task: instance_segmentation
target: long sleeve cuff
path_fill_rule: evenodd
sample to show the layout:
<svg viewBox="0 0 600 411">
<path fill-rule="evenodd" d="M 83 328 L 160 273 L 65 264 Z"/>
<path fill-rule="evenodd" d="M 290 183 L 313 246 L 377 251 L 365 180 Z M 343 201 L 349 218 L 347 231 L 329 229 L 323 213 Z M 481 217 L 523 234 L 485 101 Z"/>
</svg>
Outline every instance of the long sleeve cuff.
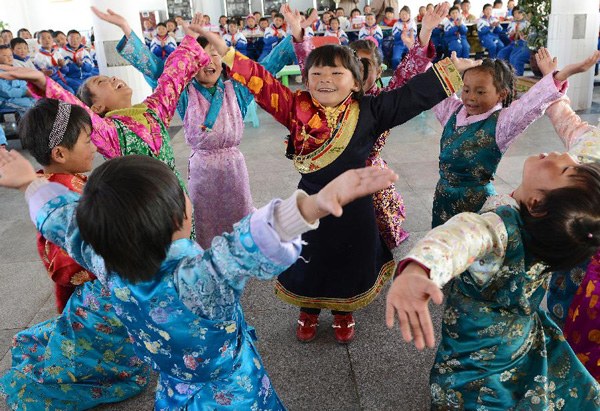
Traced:
<svg viewBox="0 0 600 411">
<path fill-rule="evenodd" d="M 35 224 L 37 220 L 37 215 L 38 213 L 46 203 L 54 198 L 69 192 L 68 188 L 58 183 L 49 182 L 46 178 L 36 178 L 27 188 L 25 192 L 25 198 L 29 206 L 30 216 L 31 220 Z"/>
<path fill-rule="evenodd" d="M 455 93 L 463 86 L 462 76 L 458 70 L 449 58 L 446 58 L 438 62 L 433 65 L 434 70 L 439 80 L 443 86 L 448 96 L 450 96 Z"/>
<path fill-rule="evenodd" d="M 289 241 L 302 234 L 305 232 L 316 229 L 319 224 L 318 220 L 312 224 L 308 223 L 301 214 L 297 202 L 299 197 L 308 197 L 308 194 L 301 190 L 297 190 L 292 196 L 276 205 L 274 212 L 274 228 L 280 237 L 282 241 Z"/>
<path fill-rule="evenodd" d="M 224 63 L 231 69 L 233 66 L 236 52 L 234 47 L 230 47 L 228 52 L 223 56 L 222 61 Z"/>
</svg>

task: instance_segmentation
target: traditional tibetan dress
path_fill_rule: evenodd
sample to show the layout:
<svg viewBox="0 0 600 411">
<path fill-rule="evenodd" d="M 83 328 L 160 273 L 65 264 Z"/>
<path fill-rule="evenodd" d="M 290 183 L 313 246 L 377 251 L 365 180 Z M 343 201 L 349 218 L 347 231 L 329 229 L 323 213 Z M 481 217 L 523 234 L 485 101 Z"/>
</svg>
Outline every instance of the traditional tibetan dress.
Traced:
<svg viewBox="0 0 600 411">
<path fill-rule="evenodd" d="M 357 101 L 350 95 L 338 107 L 323 107 L 305 91 L 294 92 L 283 86 L 258 64 L 231 49 L 223 60 L 231 69 L 232 77 L 249 88 L 259 105 L 290 130 L 288 153 L 302 177 L 298 187 L 311 194 L 317 192 L 336 177 L 350 169 L 364 167 L 377 139 L 384 131 L 401 124 L 436 104 L 460 85 L 460 77 L 452 65 L 445 61 L 423 74 L 415 77 L 403 87 L 377 96 L 366 96 Z M 304 308 L 322 308 L 343 311 L 352 311 L 370 304 L 395 269 L 390 251 L 384 244 L 377 229 L 372 197 L 364 197 L 346 206 L 342 217 L 323 217 L 318 229 L 302 236 L 307 245 L 303 249 L 302 258 L 280 275 L 276 284 L 276 294 L 284 301 Z"/>
</svg>

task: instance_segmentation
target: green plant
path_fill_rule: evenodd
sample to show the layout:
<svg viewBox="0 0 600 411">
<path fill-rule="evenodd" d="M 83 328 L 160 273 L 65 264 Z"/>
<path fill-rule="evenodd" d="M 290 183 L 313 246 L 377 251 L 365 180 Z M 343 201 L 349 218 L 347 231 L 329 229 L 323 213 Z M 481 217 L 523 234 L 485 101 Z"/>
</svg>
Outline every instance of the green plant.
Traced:
<svg viewBox="0 0 600 411">
<path fill-rule="evenodd" d="M 532 50 L 537 50 L 541 47 L 547 47 L 548 26 L 551 4 L 551 0 L 519 0 L 519 6 L 528 17 L 530 24 L 527 33 L 527 37 L 528 47 Z"/>
<path fill-rule="evenodd" d="M 3 21 L 0 21 L 0 30 L 3 30 L 8 28 L 9 24 Z"/>
</svg>

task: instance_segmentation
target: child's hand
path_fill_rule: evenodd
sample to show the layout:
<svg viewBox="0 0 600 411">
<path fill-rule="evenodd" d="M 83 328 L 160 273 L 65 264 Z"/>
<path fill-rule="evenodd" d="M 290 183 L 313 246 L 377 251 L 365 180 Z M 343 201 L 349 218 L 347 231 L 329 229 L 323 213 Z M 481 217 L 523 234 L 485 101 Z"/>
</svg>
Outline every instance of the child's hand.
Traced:
<svg viewBox="0 0 600 411">
<path fill-rule="evenodd" d="M 312 24 L 318 20 L 319 18 L 318 14 L 316 9 L 313 9 L 310 15 L 306 17 L 305 21 L 301 23 L 301 26 L 304 28 L 312 26 Z"/>
<path fill-rule="evenodd" d="M 221 56 L 225 56 L 229 50 L 229 47 L 221 36 L 221 35 L 208 30 L 202 29 L 203 30 L 200 34 L 207 39 L 212 46 Z M 194 25 L 193 29 L 195 30 L 196 26 Z"/>
<path fill-rule="evenodd" d="M 318 219 L 331 214 L 338 217 L 342 215 L 342 207 L 359 198 L 379 191 L 390 186 L 398 177 L 394 172 L 388 169 L 383 170 L 372 167 L 365 167 L 365 168 L 349 170 L 337 177 L 324 187 L 316 194 L 298 200 L 298 206 L 302 215 L 307 221 L 312 223 Z"/>
<path fill-rule="evenodd" d="M 556 56 L 554 59 L 546 48 L 540 48 L 535 56 L 538 66 L 543 75 L 544 76 L 557 70 L 558 63 Z"/>
<path fill-rule="evenodd" d="M 478 66 L 482 64 L 482 60 L 475 60 L 466 58 L 457 58 L 457 54 L 454 50 L 451 54 L 451 60 L 456 68 L 461 73 L 471 68 Z"/>
<path fill-rule="evenodd" d="M 203 21 L 203 17 L 202 13 L 196 13 L 189 24 L 185 20 L 182 24 L 182 27 L 186 35 L 189 35 L 197 39 L 200 35 L 204 36 L 207 31 L 204 27 L 202 23 Z"/>
<path fill-rule="evenodd" d="M 0 186 L 17 189 L 24 191 L 30 183 L 34 181 L 37 177 L 34 169 L 30 162 L 17 152 L 15 151 L 0 150 Z"/>
<path fill-rule="evenodd" d="M 423 16 L 420 35 L 421 44 L 424 46 L 428 44 L 430 37 L 431 33 L 442 21 L 448 14 L 449 8 L 449 3 L 443 2 L 436 5 L 433 11 L 427 11 L 425 15 Z M 427 37 L 425 40 L 421 34 L 422 33 Z M 425 33 L 422 31 L 425 30 Z"/>
<path fill-rule="evenodd" d="M 41 89 L 44 90 L 46 86 L 46 80 L 45 73 L 41 71 L 34 69 L 23 67 L 17 67 L 5 65 L 0 65 L 0 78 L 7 80 L 24 80 L 29 82 Z M 52 74 L 52 70 L 50 70 L 50 74 Z"/>
<path fill-rule="evenodd" d="M 280 9 L 280 13 L 284 16 L 285 20 L 289 26 L 293 37 L 296 42 L 300 42 L 303 40 L 302 33 L 302 25 L 300 21 L 300 17 L 299 13 L 294 11 L 289 5 L 290 4 L 284 3 Z"/>
<path fill-rule="evenodd" d="M 415 42 L 415 38 L 411 35 L 410 31 L 402 31 L 401 36 L 401 38 L 405 46 L 409 49 L 410 49 L 414 46 Z"/>
<path fill-rule="evenodd" d="M 430 298 L 439 306 L 443 301 L 443 293 L 434 282 L 429 279 L 428 274 L 422 267 L 414 263 L 409 263 L 392 283 L 386 298 L 386 326 L 391 329 L 394 325 L 395 314 L 397 314 L 402 335 L 406 342 L 414 341 L 415 346 L 419 351 L 426 347 L 433 348 L 435 344 L 434 332 L 428 305 Z"/>
<path fill-rule="evenodd" d="M 585 72 L 596 65 L 600 59 L 600 51 L 596 50 L 587 58 L 583 61 L 565 66 L 564 68 L 557 73 L 554 76 L 557 81 L 565 81 L 569 77 L 575 74 L 581 73 Z"/>
<path fill-rule="evenodd" d="M 112 9 L 107 9 L 106 13 L 101 11 L 93 6 L 91 8 L 94 14 L 99 18 L 104 21 L 108 22 L 117 26 L 123 31 L 126 37 L 129 37 L 132 31 L 127 20 L 122 16 L 116 13 Z"/>
</svg>

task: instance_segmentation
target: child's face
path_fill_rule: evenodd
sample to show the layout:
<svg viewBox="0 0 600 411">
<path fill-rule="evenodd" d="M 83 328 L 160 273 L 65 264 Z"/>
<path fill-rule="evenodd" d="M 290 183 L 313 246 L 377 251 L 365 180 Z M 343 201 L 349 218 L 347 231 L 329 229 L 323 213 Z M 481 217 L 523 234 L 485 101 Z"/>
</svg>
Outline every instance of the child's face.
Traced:
<svg viewBox="0 0 600 411">
<path fill-rule="evenodd" d="M 221 17 L 219 20 L 219 24 L 223 26 L 227 24 L 227 17 Z"/>
<path fill-rule="evenodd" d="M 426 8 L 423 6 L 422 5 L 419 9 L 419 14 L 420 16 L 424 16 L 426 13 Z"/>
<path fill-rule="evenodd" d="M 464 13 L 468 13 L 470 10 L 470 3 L 463 3 L 465 2 L 461 3 L 461 9 Z"/>
<path fill-rule="evenodd" d="M 523 19 L 523 13 L 522 15 L 521 11 L 517 10 L 518 11 L 514 11 L 513 14 L 514 19 L 518 21 Z"/>
<path fill-rule="evenodd" d="M 373 15 L 368 15 L 370 16 L 366 16 L 365 21 L 367 26 L 373 26 L 376 22 L 375 16 Z"/>
<path fill-rule="evenodd" d="M 283 24 L 283 19 L 279 17 L 275 17 L 273 20 L 273 23 L 275 27 L 280 28 Z"/>
<path fill-rule="evenodd" d="M 168 33 L 169 32 L 174 32 L 176 29 L 177 28 L 175 23 L 171 22 L 167 22 L 166 24 Z"/>
<path fill-rule="evenodd" d="M 228 29 L 230 34 L 236 34 L 238 31 L 238 26 L 235 24 L 229 24 Z"/>
<path fill-rule="evenodd" d="M 573 168 L 578 165 L 577 161 L 567 153 L 561 153 L 553 152 L 551 153 L 544 153 L 528 157 L 524 164 L 521 184 L 517 189 L 520 194 L 519 200 L 523 202 L 529 207 L 534 206 L 536 202 L 543 200 L 545 192 L 565 187 L 572 186 L 574 183 L 572 179 L 573 175 L 578 172 Z"/>
<path fill-rule="evenodd" d="M 355 11 L 351 13 L 351 19 L 352 19 L 361 15 L 362 14 L 358 11 Z"/>
<path fill-rule="evenodd" d="M 47 32 L 43 32 L 40 36 L 38 41 L 43 48 L 48 49 L 52 48 L 53 42 L 53 40 L 51 34 Z M 66 40 L 65 43 L 66 45 Z"/>
<path fill-rule="evenodd" d="M 62 34 L 58 34 L 54 39 L 55 44 L 56 43 L 59 48 L 63 48 L 67 43 L 67 36 L 61 33 Z"/>
<path fill-rule="evenodd" d="M 254 18 L 248 18 L 247 21 L 247 26 L 250 28 L 254 28 L 256 26 L 256 22 Z"/>
<path fill-rule="evenodd" d="M 410 19 L 410 15 L 409 13 L 405 11 L 401 11 L 399 15 L 401 21 L 406 22 Z"/>
<path fill-rule="evenodd" d="M 96 113 L 102 115 L 109 111 L 117 109 L 127 108 L 131 107 L 131 103 L 132 89 L 122 80 L 116 77 L 110 77 L 101 75 L 92 77 L 83 84 L 86 84 L 93 98 L 92 110 Z"/>
<path fill-rule="evenodd" d="M 9 44 L 10 42 L 13 38 L 12 32 L 6 32 L 1 35 L 1 36 L 4 42 L 4 44 Z"/>
<path fill-rule="evenodd" d="M 322 66 L 312 66 L 308 71 L 307 87 L 312 97 L 325 107 L 336 107 L 346 99 L 351 93 L 359 90 L 359 84 L 354 78 L 350 70 L 337 63 L 336 67 Z"/>
<path fill-rule="evenodd" d="M 23 30 L 25 31 L 21 31 L 20 36 L 21 38 L 26 39 L 31 39 L 32 37 L 31 33 L 27 30 Z"/>
<path fill-rule="evenodd" d="M 70 149 L 60 146 L 52 150 L 52 161 L 60 165 L 64 172 L 69 173 L 84 173 L 92 170 L 94 157 L 97 150 L 90 137 L 91 128 L 83 128 L 78 137 L 76 144 Z M 61 149 L 57 152 L 57 148 Z"/>
<path fill-rule="evenodd" d="M 165 36 L 168 32 L 167 28 L 163 26 L 158 26 L 157 29 L 157 34 L 160 36 Z"/>
<path fill-rule="evenodd" d="M 512 9 L 514 6 L 514 1 L 510 0 L 507 3 L 507 7 L 508 9 Z"/>
<path fill-rule="evenodd" d="M 263 20 L 261 21 L 260 21 L 259 25 L 261 29 L 265 30 L 269 25 L 268 21 Z"/>
<path fill-rule="evenodd" d="M 337 10 L 336 11 L 336 17 L 343 17 L 344 15 L 344 11 L 343 9 L 339 9 Z"/>
<path fill-rule="evenodd" d="M 29 52 L 28 44 L 24 44 L 20 43 L 21 44 L 17 44 L 13 50 L 13 54 L 22 59 L 24 59 L 28 56 Z"/>
<path fill-rule="evenodd" d="M 454 20 L 458 19 L 459 17 L 459 11 L 455 9 L 450 12 L 450 17 Z"/>
<path fill-rule="evenodd" d="M 490 17 L 492 12 L 492 7 L 489 6 L 483 9 L 483 15 L 486 17 Z"/>
<path fill-rule="evenodd" d="M 203 20 L 203 24 L 206 25 L 210 25 L 211 21 L 210 22 L 210 17 L 208 15 L 204 15 Z"/>
<path fill-rule="evenodd" d="M 385 18 L 389 20 L 392 20 L 394 17 L 394 13 L 392 12 L 386 12 L 385 14 Z"/>
<path fill-rule="evenodd" d="M 369 61 L 369 65 L 368 74 L 366 78 L 363 82 L 363 91 L 368 92 L 374 86 L 376 81 L 381 75 L 382 71 L 381 66 L 377 66 L 376 62 L 373 59 L 372 53 L 366 50 L 357 50 L 356 52 L 358 59 L 366 59 Z"/>
<path fill-rule="evenodd" d="M 482 114 L 487 112 L 504 99 L 507 95 L 507 90 L 498 91 L 494 85 L 492 75 L 488 72 L 475 69 L 467 70 L 463 79 L 464 84 L 461 96 L 461 98 L 465 106 L 466 111 L 469 116 Z"/>
<path fill-rule="evenodd" d="M 322 19 L 324 23 L 328 24 L 330 22 L 331 18 L 332 17 L 330 13 L 325 13 L 324 15 L 323 13 Z"/>
<path fill-rule="evenodd" d="M 211 58 L 211 63 L 207 65 L 202 67 L 196 74 L 195 79 L 203 86 L 209 88 L 214 86 L 218 80 L 222 73 L 222 60 L 220 55 L 210 44 L 204 49 Z"/>
<path fill-rule="evenodd" d="M 152 27 L 152 22 L 149 20 L 144 20 L 144 24 L 143 24 L 145 29 L 148 30 L 150 30 Z"/>
<path fill-rule="evenodd" d="M 335 31 L 339 29 L 339 21 L 335 20 L 330 20 L 330 26 L 333 31 Z"/>
<path fill-rule="evenodd" d="M 81 44 L 81 38 L 80 34 L 75 33 L 71 33 L 68 37 L 68 42 L 71 47 L 75 49 L 77 49 Z"/>
<path fill-rule="evenodd" d="M 175 18 L 175 21 L 178 26 L 184 25 L 183 24 L 184 21 L 183 18 L 178 16 L 178 17 Z"/>
<path fill-rule="evenodd" d="M 12 66 L 13 64 L 13 54 L 10 48 L 6 48 L 8 49 L 0 49 L 0 64 L 3 64 Z"/>
<path fill-rule="evenodd" d="M 432 11 L 434 10 L 434 6 L 433 5 L 429 5 L 426 7 L 426 11 Z"/>
<path fill-rule="evenodd" d="M 366 5 L 363 10 L 364 14 L 371 13 L 372 11 L 371 7 L 368 5 Z"/>
</svg>

